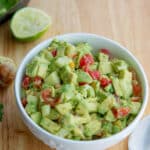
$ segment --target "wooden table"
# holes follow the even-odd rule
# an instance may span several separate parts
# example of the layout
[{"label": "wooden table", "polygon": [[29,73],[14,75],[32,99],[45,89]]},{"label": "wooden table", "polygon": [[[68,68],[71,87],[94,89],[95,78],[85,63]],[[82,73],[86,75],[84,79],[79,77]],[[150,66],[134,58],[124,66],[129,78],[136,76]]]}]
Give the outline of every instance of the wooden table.
[{"label": "wooden table", "polygon": [[[52,36],[72,32],[86,32],[93,33],[104,36],[110,38],[119,42],[130,50],[139,60],[142,64],[144,68],[149,79],[150,79],[150,66],[149,68],[150,60],[150,1],[148,0],[32,0],[29,4],[30,6],[42,9],[50,15],[52,15],[53,25],[45,35],[41,38],[33,42],[27,43],[21,43],[16,41],[11,35],[8,22],[0,26],[0,55],[8,56],[14,59],[18,65],[29,50],[39,43]],[[0,150],[30,150],[28,149],[37,150],[50,150],[47,146],[34,137],[24,124],[21,119],[16,106],[15,99],[13,91],[13,86],[4,91],[0,92],[0,102],[4,103],[4,118],[2,123],[0,123]],[[116,145],[108,150],[127,150],[127,138],[125,140]],[[147,105],[145,115],[149,114],[150,110]],[[150,102],[148,105],[150,106]]]}]

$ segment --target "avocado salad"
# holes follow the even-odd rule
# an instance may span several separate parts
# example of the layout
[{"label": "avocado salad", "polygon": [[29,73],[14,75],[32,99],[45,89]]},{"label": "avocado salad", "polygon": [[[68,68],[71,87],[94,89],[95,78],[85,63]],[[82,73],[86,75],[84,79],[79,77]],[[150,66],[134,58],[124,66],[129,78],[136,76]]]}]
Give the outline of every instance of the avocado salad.
[{"label": "avocado salad", "polygon": [[140,110],[142,102],[142,89],[136,73],[132,67],[123,59],[116,58],[106,49],[100,49],[95,53],[93,53],[93,48],[87,43],[78,43],[74,45],[66,42],[54,39],[47,48],[41,50],[41,51],[38,55],[34,57],[26,67],[25,74],[22,80],[22,90],[21,96],[22,104],[28,114],[34,122],[49,132],[53,134],[64,138],[76,140],[93,140],[108,137],[119,132],[129,125],[134,119]]}]

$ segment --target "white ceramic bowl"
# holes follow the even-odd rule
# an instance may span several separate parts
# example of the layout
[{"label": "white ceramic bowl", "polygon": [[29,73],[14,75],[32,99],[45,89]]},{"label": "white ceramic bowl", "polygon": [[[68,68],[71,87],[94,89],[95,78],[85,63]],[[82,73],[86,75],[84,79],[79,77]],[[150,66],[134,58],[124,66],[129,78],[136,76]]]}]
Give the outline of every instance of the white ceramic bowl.
[{"label": "white ceramic bowl", "polygon": [[95,50],[97,50],[101,48],[105,48],[109,49],[114,56],[121,58],[125,60],[134,67],[138,75],[142,85],[143,103],[140,112],[131,124],[120,132],[110,137],[91,141],[75,141],[67,139],[62,138],[49,133],[45,130],[39,126],[34,123],[27,114],[24,109],[22,105],[20,96],[21,88],[21,83],[25,68],[29,61],[43,49],[49,45],[53,38],[51,38],[45,41],[38,45],[29,52],[25,57],[20,65],[20,66],[17,73],[15,83],[15,92],[17,105],[22,118],[24,122],[35,136],[46,144],[53,148],[55,148],[58,150],[102,150],[107,148],[117,143],[122,140],[130,134],[134,129],[140,120],[143,114],[148,101],[148,82],[146,76],[142,67],[140,64],[130,51],[116,42],[111,40],[97,35],[84,33],[72,33],[70,34],[62,35],[54,37],[55,38],[66,41],[70,43],[87,42],[93,46]]}]

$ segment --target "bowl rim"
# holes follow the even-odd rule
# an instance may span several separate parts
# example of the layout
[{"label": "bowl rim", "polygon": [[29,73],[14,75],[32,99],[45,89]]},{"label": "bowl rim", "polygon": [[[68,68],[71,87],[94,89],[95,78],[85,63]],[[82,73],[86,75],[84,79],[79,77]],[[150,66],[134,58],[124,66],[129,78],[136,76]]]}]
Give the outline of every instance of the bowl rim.
[{"label": "bowl rim", "polygon": [[[101,141],[102,142],[108,142],[112,140],[119,139],[117,138],[123,139],[120,137],[124,137],[124,138],[131,132],[130,130],[134,128],[140,120],[141,119],[144,112],[147,104],[148,102],[148,97],[149,93],[148,88],[148,81],[144,70],[142,66],[135,56],[126,48],[119,43],[103,36],[98,35],[89,33],[78,32],[80,33],[70,33],[54,36],[40,43],[31,49],[23,59],[18,69],[15,80],[14,89],[16,100],[17,106],[19,110],[23,116],[29,123],[32,127],[40,132],[44,135],[44,134],[49,137],[63,142],[68,142],[72,143],[79,144],[96,143]],[[19,96],[19,89],[18,84],[21,79],[20,80],[19,75],[22,71],[22,68],[26,65],[26,61],[29,56],[32,55],[36,56],[36,54],[35,53],[37,48],[42,45],[43,48],[45,48],[46,43],[53,41],[51,40],[53,39],[69,37],[72,36],[86,36],[101,39],[113,44],[113,45],[117,46],[128,55],[130,55],[130,56],[139,68],[139,70],[143,76],[145,89],[144,90],[143,101],[141,109],[135,119],[125,128],[121,131],[108,137],[103,138],[94,140],[86,140],[80,141],[78,140],[66,139],[50,133],[38,125],[29,117],[21,103],[21,99]],[[40,51],[39,49],[38,53]]]}]

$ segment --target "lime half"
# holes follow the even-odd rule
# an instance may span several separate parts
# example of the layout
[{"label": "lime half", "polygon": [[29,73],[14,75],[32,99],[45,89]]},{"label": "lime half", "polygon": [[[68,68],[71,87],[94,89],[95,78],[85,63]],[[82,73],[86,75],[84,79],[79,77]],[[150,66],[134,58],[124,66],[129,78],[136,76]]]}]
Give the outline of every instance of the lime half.
[{"label": "lime half", "polygon": [[29,7],[25,7],[16,12],[13,17],[11,21],[10,27],[13,35],[15,35],[13,36],[19,40],[24,41],[30,41],[39,38],[48,28],[51,24],[51,20],[50,16],[49,16],[44,12],[38,9]]}]

